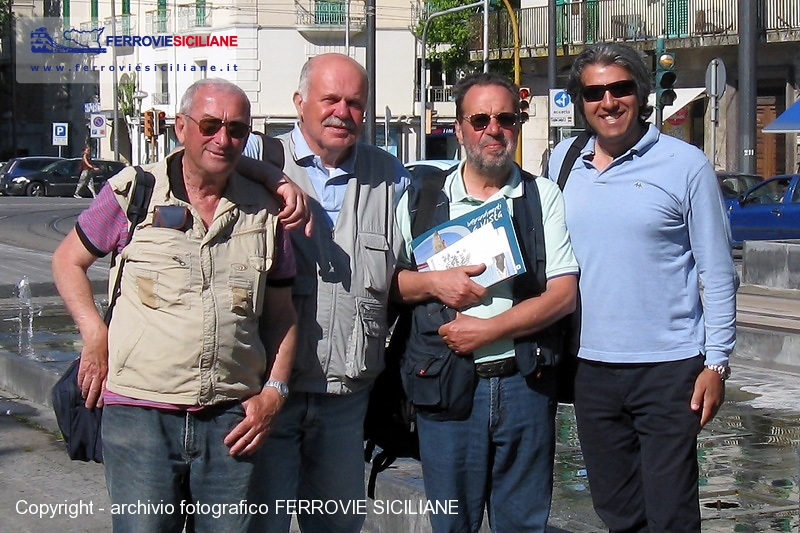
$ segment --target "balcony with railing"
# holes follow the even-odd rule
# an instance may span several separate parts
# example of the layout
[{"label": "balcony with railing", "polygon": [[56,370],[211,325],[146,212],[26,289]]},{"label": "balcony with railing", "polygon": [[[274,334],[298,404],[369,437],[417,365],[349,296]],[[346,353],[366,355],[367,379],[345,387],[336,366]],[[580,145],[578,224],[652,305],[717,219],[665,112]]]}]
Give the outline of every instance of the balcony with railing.
[{"label": "balcony with railing", "polygon": [[104,32],[104,36],[108,37],[112,35],[112,24],[114,24],[114,31],[117,36],[128,36],[132,35],[132,30],[135,25],[135,20],[129,13],[124,15],[117,15],[113,20],[110,16],[104,20],[105,31]]},{"label": "balcony with railing", "polygon": [[[348,31],[352,34],[363,32],[365,25],[365,3],[361,1],[331,0],[304,0],[296,2],[296,18],[298,30],[305,33],[343,34]],[[349,9],[349,28],[348,25],[348,7]]]},{"label": "balcony with railing", "polygon": [[80,22],[79,28],[81,32],[87,32],[95,30],[99,28],[103,27],[100,21],[96,19],[91,20]]},{"label": "balcony with railing", "polygon": [[153,105],[170,105],[170,94],[167,92],[161,92],[159,93],[151,93],[152,101]]},{"label": "balcony with railing", "polygon": [[161,34],[169,32],[170,21],[171,17],[171,11],[168,9],[159,9],[145,12],[145,23],[148,34],[153,35]]},{"label": "balcony with railing", "polygon": [[[649,0],[565,0],[556,6],[556,27],[554,32],[549,32],[547,6],[520,9],[516,11],[519,27],[521,56],[526,57],[546,56],[549,36],[554,35],[558,47],[569,53],[572,46],[579,47],[597,42],[622,41],[626,42],[653,41],[660,36],[678,40],[670,44],[677,47],[738,44],[738,0],[664,0],[656,2]],[[760,0],[758,4],[757,28],[761,39],[766,42],[800,41],[800,3],[796,0]],[[513,50],[513,32],[506,11],[490,12],[489,45],[493,57],[510,57]],[[468,22],[476,28],[470,49],[477,58],[482,49],[482,14],[477,14]]]},{"label": "balcony with railing", "polygon": [[[448,102],[452,101],[452,86],[428,86],[426,94],[426,101],[430,103],[441,102]],[[414,88],[415,102],[420,102],[420,91],[418,86]]]},{"label": "balcony with railing", "polygon": [[199,1],[194,3],[177,5],[177,15],[178,31],[183,31],[197,29],[206,29],[211,27],[212,23],[212,5],[203,1]]}]

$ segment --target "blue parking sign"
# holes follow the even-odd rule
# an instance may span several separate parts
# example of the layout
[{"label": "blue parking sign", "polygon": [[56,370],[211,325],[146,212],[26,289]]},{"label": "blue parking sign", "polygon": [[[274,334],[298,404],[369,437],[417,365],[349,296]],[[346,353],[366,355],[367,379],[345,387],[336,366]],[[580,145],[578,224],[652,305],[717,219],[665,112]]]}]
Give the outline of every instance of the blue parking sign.
[{"label": "blue parking sign", "polygon": [[53,127],[52,131],[53,133],[52,144],[55,146],[68,146],[68,123],[53,123]]}]

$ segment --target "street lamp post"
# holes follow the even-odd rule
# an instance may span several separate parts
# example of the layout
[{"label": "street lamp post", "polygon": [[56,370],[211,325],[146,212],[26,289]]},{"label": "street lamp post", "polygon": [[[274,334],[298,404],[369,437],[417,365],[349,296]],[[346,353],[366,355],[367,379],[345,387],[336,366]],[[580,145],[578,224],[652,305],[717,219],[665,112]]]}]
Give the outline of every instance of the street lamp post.
[{"label": "street lamp post", "polygon": [[419,159],[422,160],[426,159],[426,115],[427,103],[426,86],[427,82],[426,59],[427,34],[430,22],[435,18],[469,9],[485,6],[484,0],[480,0],[469,4],[440,11],[431,14],[425,22],[422,34],[422,41],[420,79],[419,89],[420,91],[420,121],[419,144]]},{"label": "street lamp post", "polygon": [[142,165],[142,153],[141,149],[142,141],[142,134],[141,111],[142,101],[149,96],[147,92],[137,90],[132,95],[132,99],[136,102],[137,114],[137,164]]}]

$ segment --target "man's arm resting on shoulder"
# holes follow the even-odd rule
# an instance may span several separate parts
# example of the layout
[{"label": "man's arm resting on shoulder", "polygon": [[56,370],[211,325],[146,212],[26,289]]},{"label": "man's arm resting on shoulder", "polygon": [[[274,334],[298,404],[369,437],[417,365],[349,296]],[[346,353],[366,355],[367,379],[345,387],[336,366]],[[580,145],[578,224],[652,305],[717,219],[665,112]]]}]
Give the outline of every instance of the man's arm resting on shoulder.
[{"label": "man's arm resting on shoulder", "polygon": [[313,229],[313,223],[306,195],[301,188],[289,180],[287,176],[277,167],[269,163],[248,157],[242,155],[236,167],[237,172],[251,180],[260,183],[279,196],[284,203],[284,207],[279,214],[279,218],[288,231],[305,227],[305,235],[310,236]]},{"label": "man's arm resting on shoulder", "polygon": [[547,280],[546,291],[538,296],[529,298],[512,307],[506,311],[488,319],[478,318],[458,313],[456,319],[440,327],[438,332],[452,350],[459,353],[470,353],[481,347],[506,338],[516,338],[532,334],[545,328],[575,310],[577,291],[577,275],[564,275]]},{"label": "man's arm resting on shoulder", "polygon": [[81,354],[81,361],[78,376],[78,382],[86,402],[86,407],[102,406],[102,396],[108,371],[108,330],[95,305],[90,281],[87,275],[87,270],[98,258],[87,250],[79,238],[74,228],[60,244],[54,253],[52,261],[53,278],[58,291],[80,332],[84,345]]},{"label": "man's arm resting on shoulder", "polygon": [[[274,354],[274,361],[268,379],[289,383],[296,345],[297,333],[297,317],[292,303],[290,287],[267,287],[266,291],[266,302],[261,322],[264,327],[262,336],[267,354]],[[285,401],[274,387],[264,387],[260,393],[242,402],[245,413],[245,419],[232,429],[223,442],[228,446],[230,455],[247,455],[256,451],[268,436],[272,420]]]}]

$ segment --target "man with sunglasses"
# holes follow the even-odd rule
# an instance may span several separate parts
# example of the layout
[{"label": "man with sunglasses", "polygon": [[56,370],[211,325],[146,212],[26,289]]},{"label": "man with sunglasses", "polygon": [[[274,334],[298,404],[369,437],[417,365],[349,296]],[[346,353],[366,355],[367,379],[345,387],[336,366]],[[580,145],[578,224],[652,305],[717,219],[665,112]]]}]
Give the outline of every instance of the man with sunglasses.
[{"label": "man with sunglasses", "polygon": [[[564,191],[567,224],[581,271],[582,328],[575,391],[575,408],[579,434],[595,509],[611,531],[700,531],[696,435],[711,420],[724,400],[724,381],[728,374],[728,359],[735,343],[735,297],[738,281],[732,260],[727,215],[712,165],[700,149],[664,134],[646,122],[653,109],[648,103],[652,76],[638,52],[626,45],[602,43],[588,48],[576,57],[566,86],[591,135],[572,165]],[[549,163],[549,175],[555,181],[574,139],[568,139],[556,146]]]},{"label": "man with sunglasses", "polygon": [[[422,200],[414,182],[397,206],[397,217],[405,243],[396,282],[399,299],[414,306],[413,326],[403,362],[405,389],[416,406],[420,451],[427,499],[437,504],[456,501],[453,513],[431,513],[433,532],[478,532],[487,506],[492,531],[544,532],[550,508],[555,440],[556,391],[553,365],[562,336],[551,325],[575,309],[578,269],[563,219],[563,201],[555,183],[523,173],[513,162],[520,126],[518,87],[497,73],[484,73],[467,76],[454,87],[457,138],[466,151],[466,159],[446,179],[436,201],[434,221],[441,222],[469,213],[488,202],[503,199],[511,211],[525,257],[526,273],[485,288],[471,278],[485,270],[483,265],[453,268],[443,271],[417,272],[412,256],[412,214]],[[431,399],[448,397],[469,397],[466,408],[447,407],[442,404],[431,407]],[[468,378],[450,381],[453,389],[442,387],[450,371]],[[444,360],[445,369],[437,376],[432,369]],[[433,392],[421,382],[425,378],[439,388]],[[429,366],[430,354],[442,354]]]},{"label": "man with sunglasses", "polygon": [[[199,506],[225,507],[249,501],[255,469],[267,465],[256,457],[285,398],[296,341],[296,318],[290,295],[296,267],[288,233],[278,221],[279,203],[269,191],[235,172],[249,132],[250,102],[242,89],[223,79],[203,79],[188,88],[181,101],[174,132],[184,147],[157,164],[142,167],[154,180],[145,217],[135,228],[129,228],[126,211],[138,188],[146,186],[132,166],[110,180],[53,255],[53,276],[59,291],[80,330],[84,342],[78,379],[88,407],[103,406],[103,456],[110,499],[119,512],[112,512],[114,530],[128,532],[181,531],[188,520],[190,531],[246,531],[253,507],[219,515],[199,511]],[[98,258],[113,253],[111,280],[120,279],[116,302],[108,327],[96,310],[86,270]],[[141,513],[138,502],[158,503],[162,511]]]},{"label": "man with sunglasses", "polygon": [[[259,485],[259,497],[274,513],[259,515],[251,530],[263,533],[288,532],[295,502],[357,502],[365,499],[363,445],[363,425],[371,386],[382,369],[387,325],[388,294],[399,244],[394,217],[394,205],[410,179],[407,172],[395,157],[381,149],[359,142],[369,89],[367,73],[359,63],[345,55],[332,53],[312,57],[301,69],[298,89],[293,98],[299,116],[294,130],[278,138],[283,142],[286,175],[307,193],[316,228],[310,237],[293,231],[291,235],[298,266],[293,292],[299,327],[297,354],[289,387],[291,394],[275,420],[264,450],[265,478]],[[308,532],[356,533],[361,530],[365,518],[356,505],[319,512],[298,510],[297,519],[301,529]],[[276,502],[290,502],[276,508]]]}]

